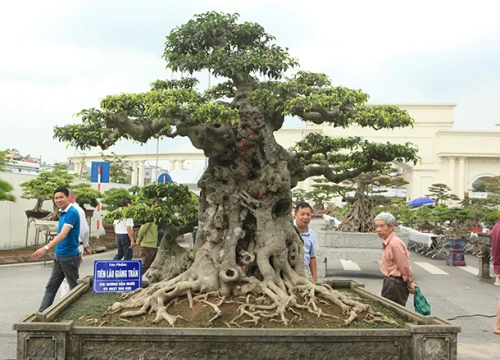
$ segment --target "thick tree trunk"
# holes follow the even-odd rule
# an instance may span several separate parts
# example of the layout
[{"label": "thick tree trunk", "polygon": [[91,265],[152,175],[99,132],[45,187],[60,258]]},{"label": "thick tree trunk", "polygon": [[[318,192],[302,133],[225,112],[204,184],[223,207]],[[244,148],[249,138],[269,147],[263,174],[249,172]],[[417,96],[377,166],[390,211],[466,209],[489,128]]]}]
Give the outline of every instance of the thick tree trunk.
[{"label": "thick tree trunk", "polygon": [[35,206],[33,210],[34,211],[39,212],[44,210],[42,208],[44,200],[39,198],[38,198]]},{"label": "thick tree trunk", "polygon": [[186,271],[192,264],[194,259],[194,251],[185,249],[178,244],[176,240],[179,234],[175,226],[169,226],[164,230],[164,234],[155,259],[146,274],[146,276],[151,283],[156,283],[162,281],[171,279]]},{"label": "thick tree trunk", "polygon": [[58,221],[60,216],[59,212],[59,208],[56,205],[54,201],[52,201],[53,203],[53,209],[51,213],[42,219],[42,220],[47,221]]}]

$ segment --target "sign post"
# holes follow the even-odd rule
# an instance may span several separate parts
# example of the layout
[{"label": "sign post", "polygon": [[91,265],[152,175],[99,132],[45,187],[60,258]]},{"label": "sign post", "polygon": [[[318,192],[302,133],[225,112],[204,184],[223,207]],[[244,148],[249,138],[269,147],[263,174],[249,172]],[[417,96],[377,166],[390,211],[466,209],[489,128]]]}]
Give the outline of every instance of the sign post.
[{"label": "sign post", "polygon": [[172,180],[171,176],[165,172],[158,177],[158,183],[170,183]]}]

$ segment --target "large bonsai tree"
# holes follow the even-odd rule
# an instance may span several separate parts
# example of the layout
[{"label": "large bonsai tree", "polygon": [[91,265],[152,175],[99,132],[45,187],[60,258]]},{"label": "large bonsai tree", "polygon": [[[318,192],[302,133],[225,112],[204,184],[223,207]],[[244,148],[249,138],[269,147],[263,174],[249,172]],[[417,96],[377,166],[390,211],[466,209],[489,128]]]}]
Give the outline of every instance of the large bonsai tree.
[{"label": "large bonsai tree", "polygon": [[55,128],[55,138],[83,149],[96,146],[106,149],[124,137],[143,143],[154,138],[186,137],[209,158],[208,165],[198,184],[201,189],[195,259],[189,269],[174,278],[161,281],[112,306],[110,312],[126,310],[122,316],[156,313],[156,322],[164,319],[173,325],[178,317],[168,313],[167,308],[171,300],[185,295],[192,301],[192,293],[218,293],[222,298],[233,295],[257,300],[241,307],[240,322],[247,316],[257,323],[261,317],[274,317],[285,324],[289,323],[294,308],[302,308],[321,316],[320,298],[341,307],[348,323],[358,318],[358,313],[367,312],[364,321],[374,321],[381,317],[367,306],[324,285],[314,284],[306,274],[303,264],[303,244],[290,216],[292,209],[291,189],[299,182],[313,176],[323,176],[334,184],[372,170],[375,162],[408,162],[416,159],[417,149],[410,144],[372,143],[359,137],[331,138],[315,134],[309,135],[292,151],[288,151],[277,143],[273,134],[282,127],[286,115],[319,124],[327,123],[335,127],[359,126],[386,130],[413,124],[407,112],[392,106],[366,106],[368,95],[360,91],[332,85],[327,75],[300,71],[287,78],[284,73],[299,65],[285,49],[275,44],[274,39],[258,24],[250,22],[238,23],[238,15],[209,12],[198,16],[168,34],[163,56],[171,70],[185,74],[208,70],[213,76],[225,80],[203,92],[197,91],[195,78],[153,82],[150,91],[144,93],[111,95],[102,99],[99,107],[80,111],[82,123]]}]

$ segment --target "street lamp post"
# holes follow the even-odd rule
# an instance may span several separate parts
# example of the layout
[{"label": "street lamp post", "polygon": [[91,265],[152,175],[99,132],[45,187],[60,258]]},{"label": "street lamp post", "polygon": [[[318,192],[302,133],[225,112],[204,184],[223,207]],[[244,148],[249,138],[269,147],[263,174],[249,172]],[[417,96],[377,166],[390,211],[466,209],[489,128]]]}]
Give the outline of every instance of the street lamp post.
[{"label": "street lamp post", "polygon": [[157,182],[158,178],[158,164],[159,148],[159,138],[157,138],[157,146],[156,157],[155,174],[155,182]]}]

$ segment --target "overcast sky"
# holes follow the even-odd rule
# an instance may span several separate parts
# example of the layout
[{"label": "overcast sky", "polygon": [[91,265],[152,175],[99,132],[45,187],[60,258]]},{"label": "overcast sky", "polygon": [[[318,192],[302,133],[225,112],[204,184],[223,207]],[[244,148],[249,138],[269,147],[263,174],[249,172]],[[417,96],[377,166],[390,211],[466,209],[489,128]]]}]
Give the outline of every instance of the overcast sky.
[{"label": "overcast sky", "polygon": [[[445,0],[391,1],[245,0],[162,0],[43,0],[11,0],[0,2],[0,105],[0,149],[17,148],[24,155],[41,156],[48,162],[63,161],[76,151],[53,139],[53,126],[78,122],[72,115],[84,108],[98,106],[99,99],[108,94],[146,91],[153,80],[172,77],[160,56],[166,36],[172,28],[183,24],[195,14],[211,10],[240,13],[240,21],[256,21],[276,37],[278,44],[289,48],[291,54],[299,60],[302,69],[329,74],[333,83],[368,92],[373,103],[457,103],[454,111],[455,129],[495,129],[495,124],[500,123],[500,24],[495,0],[458,2]],[[141,152],[156,153],[156,141],[143,145],[122,142],[110,150],[118,153]],[[160,144],[160,152],[177,151],[188,147],[179,141],[165,140]],[[202,86],[207,83],[208,75],[202,74]],[[296,126],[298,122],[290,122],[288,126]]]}]

